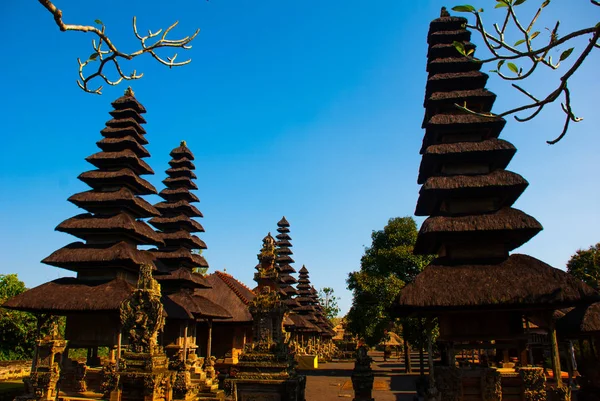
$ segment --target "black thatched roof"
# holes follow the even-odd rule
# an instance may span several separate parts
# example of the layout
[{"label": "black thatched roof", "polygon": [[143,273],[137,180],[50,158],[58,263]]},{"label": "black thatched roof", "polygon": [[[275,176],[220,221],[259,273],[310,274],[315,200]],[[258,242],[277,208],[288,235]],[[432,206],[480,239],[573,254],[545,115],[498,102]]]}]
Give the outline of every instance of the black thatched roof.
[{"label": "black thatched roof", "polygon": [[130,169],[128,168],[124,168],[117,170],[111,170],[107,171],[101,170],[94,170],[82,173],[77,177],[82,181],[94,189],[100,189],[109,186],[123,186],[128,188],[138,195],[143,195],[156,194],[157,192],[154,186],[147,181],[141,178]]},{"label": "black thatched roof", "polygon": [[414,254],[436,254],[443,243],[449,239],[456,241],[500,241],[505,244],[506,250],[512,250],[522,245],[543,229],[540,223],[532,217],[517,209],[507,207],[496,212],[484,214],[460,216],[437,216],[427,218],[422,225],[414,249]]},{"label": "black thatched roof", "polygon": [[520,254],[513,254],[506,260],[498,264],[482,265],[462,265],[456,266],[436,265],[435,261],[421,272],[413,283],[406,286],[402,291],[395,308],[398,315],[414,312],[443,311],[475,309],[556,309],[573,305],[590,303],[600,299],[598,293],[580,280],[533,257]]},{"label": "black thatched roof", "polygon": [[129,168],[139,175],[154,174],[153,170],[147,163],[142,160],[130,149],[126,149],[118,152],[107,152],[101,151],[87,157],[86,160],[98,168],[101,169],[107,168],[108,169],[118,167],[125,167]]},{"label": "black thatched roof", "polygon": [[458,175],[429,177],[422,187],[414,215],[421,216],[447,214],[439,210],[443,201],[451,199],[487,199],[492,198],[497,201],[497,207],[509,207],[514,203],[527,187],[528,183],[521,175],[505,170],[497,170],[488,174],[474,175]]},{"label": "black thatched roof", "polygon": [[205,278],[205,277],[198,273],[194,273],[187,268],[181,267],[165,275],[157,276],[156,279],[158,281],[162,284],[167,283],[174,283],[176,286],[178,282],[182,282],[189,283],[190,287],[203,288],[209,288],[211,287]]},{"label": "black thatched roof", "polygon": [[118,312],[121,304],[133,291],[134,287],[124,280],[119,278],[108,281],[89,281],[73,278],[60,278],[31,289],[6,301],[2,306],[6,308],[37,313],[51,313],[55,315],[78,312],[113,311]]},{"label": "black thatched roof", "polygon": [[115,267],[128,269],[132,271],[137,272],[140,266],[144,264],[153,265],[153,257],[150,252],[139,250],[132,244],[125,242],[120,242],[108,244],[85,244],[81,242],[74,242],[54,252],[43,260],[42,263],[74,271],[84,271],[90,268],[100,268]]},{"label": "black thatched roof", "polygon": [[121,138],[104,138],[96,143],[99,148],[106,152],[118,152],[127,149],[129,149],[135,153],[139,158],[145,157],[149,157],[150,153],[142,146],[136,141],[134,137],[128,135]]},{"label": "black thatched roof", "polygon": [[516,152],[515,147],[510,143],[504,140],[493,138],[476,142],[469,142],[447,143],[428,146],[425,150],[419,169],[418,183],[422,184],[430,177],[434,175],[441,175],[441,169],[445,163],[454,163],[458,162],[484,165],[488,165],[490,170],[504,169],[508,164]]},{"label": "black thatched roof", "polygon": [[163,295],[162,299],[167,317],[175,319],[204,319],[208,318],[215,319],[231,319],[231,315],[225,309],[202,296],[198,294],[193,294],[185,290],[181,290],[173,294]]},{"label": "black thatched roof", "polygon": [[560,336],[564,338],[575,338],[600,334],[600,302],[597,302],[590,305],[579,306],[571,310],[558,320],[556,327]]},{"label": "black thatched roof", "polygon": [[106,211],[113,212],[116,210],[125,210],[137,218],[146,218],[160,215],[158,210],[142,198],[136,196],[129,188],[121,187],[119,190],[102,192],[94,190],[82,192],[71,196],[67,200],[91,213],[106,213]]}]

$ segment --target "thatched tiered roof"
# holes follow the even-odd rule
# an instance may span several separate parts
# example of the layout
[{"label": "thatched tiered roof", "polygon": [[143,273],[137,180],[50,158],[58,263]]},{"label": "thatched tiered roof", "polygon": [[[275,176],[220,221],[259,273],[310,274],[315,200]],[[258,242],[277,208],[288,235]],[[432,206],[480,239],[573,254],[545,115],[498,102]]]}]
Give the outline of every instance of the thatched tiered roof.
[{"label": "thatched tiered roof", "polygon": [[316,333],[322,333],[323,331],[319,326],[320,319],[317,315],[315,307],[316,303],[313,294],[310,282],[308,269],[303,265],[299,272],[298,283],[296,287],[298,295],[295,299],[300,305],[292,309],[292,313],[300,315],[307,321],[313,324],[314,327],[308,327],[302,330],[304,331]]},{"label": "thatched tiered roof", "polygon": [[201,212],[189,203],[199,201],[190,191],[198,188],[192,180],[192,170],[196,169],[192,162],[194,156],[183,140],[179,147],[172,150],[170,154],[172,160],[168,163],[178,169],[177,173],[167,171],[168,178],[162,181],[166,187],[160,194],[164,201],[154,205],[161,215],[153,218],[148,222],[159,230],[164,244],[153,252],[154,256],[163,263],[171,270],[175,270],[183,266],[190,269],[198,267],[208,267],[208,262],[196,251],[206,249],[205,243],[192,233],[204,232],[204,227],[193,219],[203,217]]},{"label": "thatched tiered roof", "polygon": [[112,117],[101,132],[103,139],[97,142],[101,151],[90,156],[86,160],[98,168],[81,174],[78,178],[93,189],[72,195],[68,200],[88,212],[65,220],[57,226],[56,230],[73,235],[86,241],[72,243],[56,251],[41,262],[76,272],[78,277],[53,281],[30,290],[9,302],[7,306],[17,309],[51,312],[57,314],[77,311],[100,310],[117,310],[122,300],[126,298],[133,287],[129,284],[137,280],[139,268],[142,264],[148,264],[155,268],[152,255],[146,251],[138,250],[136,245],[163,245],[163,240],[141,219],[160,215],[157,210],[139,195],[156,194],[155,188],[139,176],[153,173],[152,169],[142,159],[148,157],[150,153],[143,146],[149,142],[145,139],[146,132],[141,125],[146,123],[141,114],[147,111],[135,98],[130,89],[124,95],[112,103],[114,109],[110,113]]},{"label": "thatched tiered roof", "polygon": [[279,274],[279,287],[282,292],[282,300],[289,308],[293,308],[299,306],[298,302],[293,297],[299,294],[293,285],[298,281],[291,275],[297,271],[290,265],[295,261],[290,257],[293,253],[290,248],[292,247],[291,238],[289,235],[289,227],[290,225],[285,216],[277,223],[277,230],[279,234],[275,235],[277,239],[276,244],[276,261]]},{"label": "thatched tiered roof", "polygon": [[[594,291],[560,271],[534,258],[522,255],[509,256],[509,252],[522,245],[542,230],[541,224],[532,217],[511,207],[529,184],[523,177],[506,169],[516,150],[512,144],[498,138],[505,124],[505,120],[490,113],[496,96],[484,87],[488,76],[480,71],[481,63],[471,61],[456,50],[455,43],[462,43],[467,52],[474,51],[475,46],[469,42],[471,33],[466,29],[466,18],[449,16],[444,9],[440,18],[431,22],[428,37],[428,75],[424,105],[426,110],[423,125],[425,133],[421,150],[422,158],[418,180],[421,188],[415,214],[428,217],[422,225],[414,249],[415,254],[438,254],[438,259],[418,276],[416,280],[401,291],[398,312],[476,309],[524,309],[531,308],[550,309],[588,302],[596,296]],[[463,111],[457,105],[471,109],[474,113]]]}]

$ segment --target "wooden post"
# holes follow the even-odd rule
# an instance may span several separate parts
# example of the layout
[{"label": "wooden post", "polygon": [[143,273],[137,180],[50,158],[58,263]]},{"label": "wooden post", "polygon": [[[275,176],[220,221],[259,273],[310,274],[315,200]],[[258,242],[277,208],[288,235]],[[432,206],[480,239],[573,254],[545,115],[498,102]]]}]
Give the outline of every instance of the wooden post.
[{"label": "wooden post", "polygon": [[433,325],[431,320],[428,320],[426,324],[427,336],[427,348],[428,356],[429,378],[429,386],[432,390],[435,386],[434,368],[433,361],[433,339],[432,337]]},{"label": "wooden post", "polygon": [[38,354],[38,342],[40,338],[41,327],[43,323],[42,323],[40,315],[36,315],[36,331],[34,352],[31,369],[32,374],[36,370],[37,366]]},{"label": "wooden post", "polygon": [[561,377],[561,371],[559,353],[556,332],[555,325],[555,321],[550,314],[549,323],[549,334],[551,346],[551,356],[553,373],[558,387],[562,387],[563,385]]},{"label": "wooden post", "polygon": [[207,320],[208,324],[208,334],[207,347],[207,351],[206,356],[207,360],[210,360],[212,348],[212,319],[209,319]]},{"label": "wooden post", "polygon": [[117,353],[116,358],[117,370],[119,369],[119,365],[121,357],[122,339],[122,332],[120,326],[119,329],[117,337]]},{"label": "wooden post", "polygon": [[408,374],[412,373],[412,366],[410,358],[410,347],[409,343],[405,340],[404,344],[405,344],[404,350],[405,358],[405,373],[409,373]]},{"label": "wooden post", "polygon": [[185,322],[184,333],[183,353],[183,362],[186,362],[187,358],[188,340],[188,321]]}]

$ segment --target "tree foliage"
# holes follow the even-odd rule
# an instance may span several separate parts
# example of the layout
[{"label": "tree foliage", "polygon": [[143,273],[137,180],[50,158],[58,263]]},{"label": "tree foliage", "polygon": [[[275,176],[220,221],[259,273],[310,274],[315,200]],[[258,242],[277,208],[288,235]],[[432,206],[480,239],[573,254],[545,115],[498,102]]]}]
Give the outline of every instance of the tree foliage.
[{"label": "tree foliage", "polygon": [[[493,24],[493,29],[485,26],[482,15],[485,10],[469,5],[459,5],[452,8],[453,11],[473,14],[475,21],[474,25],[467,24],[467,27],[479,33],[486,48],[490,53],[489,58],[479,59],[472,56],[473,49],[466,49],[462,42],[453,42],[458,52],[476,62],[484,64],[493,63],[495,67],[490,71],[504,80],[512,82],[512,86],[527,97],[527,103],[496,115],[502,117],[513,114],[518,122],[528,121],[534,118],[548,105],[562,98],[561,108],[565,115],[565,122],[561,132],[555,139],[546,142],[553,144],[561,140],[567,132],[571,122],[580,122],[582,118],[577,117],[571,107],[571,95],[568,85],[569,80],[580,67],[593,50],[600,47],[600,23],[574,31],[559,35],[560,20],[553,23],[553,28],[538,28],[538,22],[545,8],[550,5],[551,0],[540,1],[536,12],[525,20],[520,6],[527,0],[496,0],[495,7],[505,12],[500,24]],[[519,83],[530,77],[539,68],[556,69],[572,55],[573,62],[560,77],[556,86],[551,86],[547,94],[535,95],[523,88]],[[493,117],[497,114],[474,112],[467,104],[455,106],[467,112],[485,117]],[[588,38],[587,43],[581,49],[574,51],[576,38]],[[551,57],[557,49],[561,53],[557,60]],[[600,6],[600,1],[590,0],[591,5]],[[514,37],[517,41],[508,40],[509,35]],[[525,112],[529,115],[516,115]]]},{"label": "tree foliage", "polygon": [[319,302],[323,307],[326,316],[328,320],[332,322],[339,315],[340,309],[337,301],[341,298],[334,295],[334,289],[330,287],[325,287],[319,290]]},{"label": "tree foliage", "polygon": [[417,236],[417,225],[412,217],[391,218],[384,229],[372,232],[372,245],[366,249],[362,258],[360,271],[350,273],[347,281],[348,287],[353,293],[353,304],[347,316],[349,330],[365,339],[368,344],[373,345],[379,342],[384,334],[384,330],[390,328],[393,323],[388,310],[406,283],[412,282],[421,270],[431,261],[432,257],[428,256],[413,255],[413,249]]},{"label": "tree foliage", "polygon": [[595,289],[600,289],[600,243],[598,243],[585,250],[578,250],[570,259],[567,264],[567,271],[574,276],[577,277]]},{"label": "tree foliage", "polygon": [[[7,360],[28,359],[32,357],[35,345],[36,327],[37,326],[36,319],[32,314],[0,308],[0,360]],[[25,284],[19,280],[16,274],[9,274],[5,275],[0,275],[0,305],[4,303],[7,299],[20,294],[26,290]]]}]

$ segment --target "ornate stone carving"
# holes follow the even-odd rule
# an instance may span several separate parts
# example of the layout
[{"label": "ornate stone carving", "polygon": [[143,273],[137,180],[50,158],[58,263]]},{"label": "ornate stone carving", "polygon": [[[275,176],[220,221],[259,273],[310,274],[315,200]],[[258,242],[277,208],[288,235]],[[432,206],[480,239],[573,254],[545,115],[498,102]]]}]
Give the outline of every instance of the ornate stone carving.
[{"label": "ornate stone carving", "polygon": [[357,349],[355,357],[355,366],[351,378],[355,395],[353,401],[373,401],[372,395],[374,376],[371,366],[372,358],[369,357],[367,353],[368,349],[364,344]]},{"label": "ornate stone carving", "polygon": [[499,373],[494,369],[487,368],[482,370],[481,382],[481,386],[482,396],[483,401],[502,401],[502,392],[501,377]]},{"label": "ornate stone carving", "polygon": [[518,370],[523,381],[524,395],[524,401],[546,401],[547,397],[545,386],[546,380],[543,368],[537,367],[524,367]]},{"label": "ornate stone carving", "polygon": [[158,333],[163,329],[165,321],[161,299],[160,285],[152,276],[152,269],[150,265],[143,265],[140,269],[137,289],[132,294],[132,295],[121,304],[120,313],[123,329],[129,338],[130,347],[130,351],[140,353],[151,353],[156,351]]}]

